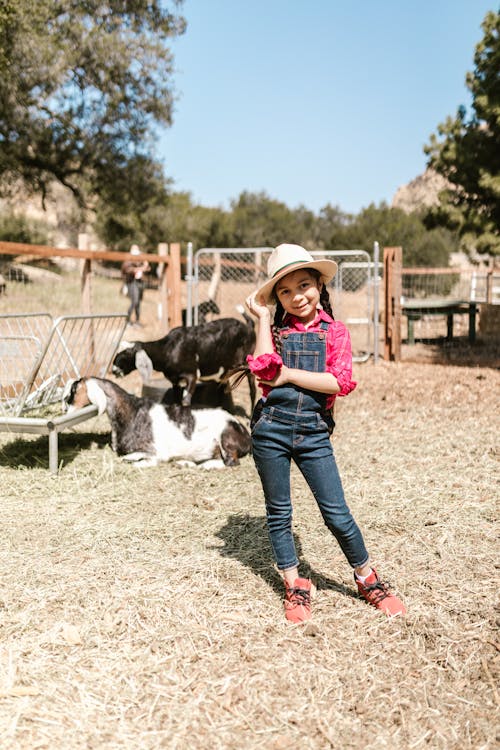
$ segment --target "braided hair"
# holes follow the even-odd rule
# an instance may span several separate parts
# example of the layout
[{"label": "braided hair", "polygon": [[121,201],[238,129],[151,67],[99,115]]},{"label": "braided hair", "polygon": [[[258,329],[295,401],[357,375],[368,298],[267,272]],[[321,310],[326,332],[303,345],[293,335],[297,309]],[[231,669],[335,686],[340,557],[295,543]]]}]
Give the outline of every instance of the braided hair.
[{"label": "braided hair", "polygon": [[276,299],[276,308],[271,330],[274,346],[277,353],[281,355],[282,346],[282,342],[280,332],[284,315],[284,309],[280,301]]}]

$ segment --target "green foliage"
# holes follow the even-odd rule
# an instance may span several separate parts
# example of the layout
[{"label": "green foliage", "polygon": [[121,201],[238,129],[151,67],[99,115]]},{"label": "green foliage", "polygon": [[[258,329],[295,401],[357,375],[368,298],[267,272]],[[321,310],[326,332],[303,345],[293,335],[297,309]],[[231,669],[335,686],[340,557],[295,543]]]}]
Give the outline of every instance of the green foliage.
[{"label": "green foliage", "polygon": [[361,249],[372,253],[374,240],[378,241],[381,247],[400,245],[404,248],[404,262],[406,266],[448,266],[450,253],[458,249],[457,237],[450,231],[442,228],[427,230],[419,214],[405,214],[401,209],[391,208],[383,203],[378,207],[372,204],[356,216],[344,213],[337,207],[327,205],[317,215],[302,207],[291,209],[281,202],[271,199],[264,193],[243,192],[228,211],[217,208],[207,208],[193,204],[190,193],[173,193],[166,196],[163,201],[144,210],[140,223],[133,223],[126,211],[118,225],[118,214],[107,213],[107,222],[101,223],[98,230],[108,246],[124,250],[134,241],[153,251],[159,242],[192,242],[195,249],[206,247],[272,247],[285,241],[301,244],[310,249]]},{"label": "green foliage", "polygon": [[49,235],[47,224],[37,220],[31,220],[22,215],[19,215],[13,212],[8,212],[0,215],[0,241],[4,241],[31,244],[47,244]]},{"label": "green foliage", "polygon": [[308,228],[314,219],[314,214],[301,207],[295,211],[289,208],[282,202],[269,198],[265,192],[251,193],[246,191],[241,193],[238,199],[232,202],[232,221],[233,241],[235,247],[259,247],[274,246],[282,242],[285,236],[289,242],[301,244],[308,244]]},{"label": "green foliage", "polygon": [[[83,208],[94,208],[96,198],[117,206],[118,188],[132,178],[140,193],[144,186],[150,187],[159,168],[152,156],[154,127],[171,123],[173,96],[171,88],[172,58],[168,45],[171,38],[184,32],[184,20],[167,9],[164,0],[88,0],[84,4],[68,0],[6,0],[0,11],[0,176],[20,179],[34,191],[44,194],[51,181],[55,179],[70,188]],[[175,8],[181,3],[177,0],[171,0]],[[138,174],[139,166],[145,170],[143,175]]]},{"label": "green foliage", "polygon": [[[355,220],[355,216],[342,212],[338,206],[334,206],[328,204],[320,210],[316,225],[315,239],[314,246],[323,249],[337,249],[341,247],[346,247],[342,238],[346,229]],[[358,249],[366,249],[372,245],[374,240],[370,237],[367,248],[363,243]]]},{"label": "green foliage", "polygon": [[454,118],[450,117],[438,127],[438,137],[434,133],[424,151],[429,155],[429,165],[450,181],[450,188],[440,195],[441,206],[430,211],[427,220],[428,226],[446,226],[459,232],[463,249],[500,255],[500,17],[500,12],[491,11],[487,13],[482,25],[484,36],[476,47],[474,58],[475,71],[467,74],[466,83],[473,97],[472,114],[467,120],[467,108],[460,106]]},{"label": "green foliage", "polygon": [[[134,155],[113,178],[106,177],[101,185],[103,192],[96,205],[96,230],[108,247],[120,250],[128,250],[131,243],[137,243],[143,248],[155,242],[157,233],[155,229],[156,224],[155,217],[161,216],[167,197],[167,183],[159,166],[151,160],[141,155]],[[161,222],[160,229],[164,228]]]},{"label": "green foliage", "polygon": [[[49,233],[48,228],[43,222],[36,220],[29,219],[21,214],[17,214],[11,211],[0,213],[0,241],[14,242],[30,244],[48,244]],[[0,272],[5,273],[9,267],[12,260],[12,256],[6,255],[0,255]]]},{"label": "green foliage", "polygon": [[458,244],[451,232],[444,229],[427,230],[420,215],[416,213],[408,214],[398,208],[392,208],[383,203],[378,207],[373,204],[364,209],[348,223],[338,228],[337,233],[331,238],[330,249],[362,249],[371,251],[374,240],[378,241],[381,247],[390,246],[403,246],[405,266],[429,266],[436,267],[448,265],[450,253],[458,249]]}]

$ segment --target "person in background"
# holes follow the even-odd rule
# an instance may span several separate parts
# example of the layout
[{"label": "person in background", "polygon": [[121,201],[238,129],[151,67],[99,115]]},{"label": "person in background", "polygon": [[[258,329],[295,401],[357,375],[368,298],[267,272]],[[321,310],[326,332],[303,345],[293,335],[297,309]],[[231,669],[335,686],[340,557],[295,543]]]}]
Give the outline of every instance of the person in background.
[{"label": "person in background", "polygon": [[[144,274],[150,271],[150,264],[146,261],[125,260],[122,265],[121,270],[123,281],[127,288],[127,295],[130,299],[130,303],[127,314],[128,321],[131,325],[142,326],[140,319],[140,311],[144,288]],[[140,255],[141,251],[137,245],[133,244],[130,249],[131,255]],[[135,313],[135,321],[132,323],[132,314]]]},{"label": "person in background", "polygon": [[[293,537],[290,462],[295,462],[312,490],[326,525],[338,542],[354,573],[354,580],[360,595],[371,604],[389,616],[405,615],[405,607],[380,578],[372,565],[360,530],[347,506],[330,439],[334,426],[332,408],[336,397],[348,395],[357,385],[352,379],[352,358],[349,332],[342,322],[334,320],[327,285],[336,273],[337,263],[325,259],[317,260],[300,245],[283,244],[274,249],[268,261],[268,280],[245,301],[249,310],[257,320],[257,341],[254,353],[246,359],[262,390],[262,398],[255,407],[251,424],[253,457],[262,483],[266,505],[268,531],[276,563],[283,577],[285,588],[284,606],[286,619],[295,624],[310,619],[312,582],[299,576],[299,563]],[[276,312],[272,320],[269,305],[276,305]]]}]

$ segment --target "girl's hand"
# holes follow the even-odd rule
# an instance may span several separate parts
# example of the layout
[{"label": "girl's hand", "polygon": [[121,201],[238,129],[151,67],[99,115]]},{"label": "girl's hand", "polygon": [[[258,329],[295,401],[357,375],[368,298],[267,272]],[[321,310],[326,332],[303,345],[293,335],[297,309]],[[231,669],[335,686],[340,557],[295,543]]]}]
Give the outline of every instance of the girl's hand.
[{"label": "girl's hand", "polygon": [[270,319],[270,311],[268,307],[257,302],[256,299],[256,291],[246,298],[246,305],[250,313],[256,317],[260,319],[268,317]]},{"label": "girl's hand", "polygon": [[290,374],[290,368],[289,368],[283,364],[276,375],[272,380],[262,380],[258,379],[258,382],[272,387],[277,387],[285,384],[289,382]]}]

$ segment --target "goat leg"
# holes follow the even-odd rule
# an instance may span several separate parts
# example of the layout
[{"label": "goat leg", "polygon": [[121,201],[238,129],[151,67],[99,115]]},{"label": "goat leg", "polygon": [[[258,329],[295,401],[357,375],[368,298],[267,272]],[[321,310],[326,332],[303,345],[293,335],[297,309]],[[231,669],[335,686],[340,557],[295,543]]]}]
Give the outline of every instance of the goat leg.
[{"label": "goat leg", "polygon": [[183,384],[184,386],[182,394],[181,406],[190,406],[195,391],[197,380],[196,375],[190,374],[183,374],[179,379],[179,385]]}]

